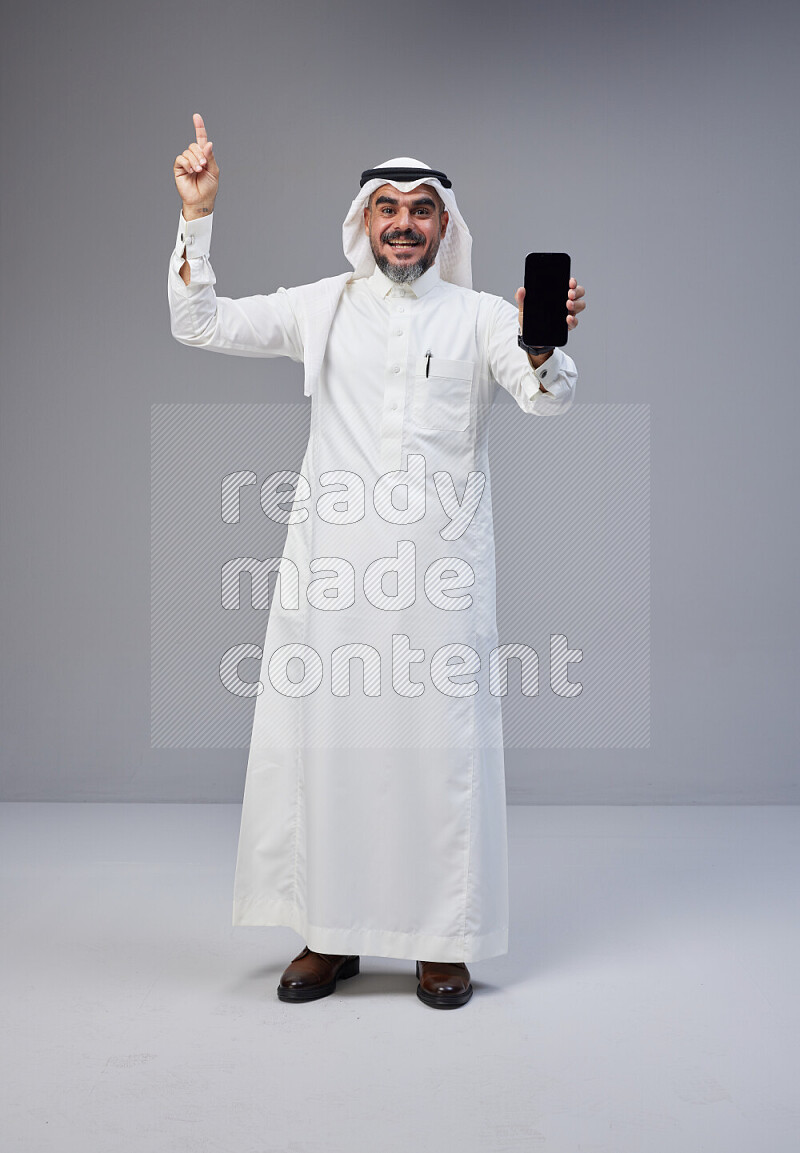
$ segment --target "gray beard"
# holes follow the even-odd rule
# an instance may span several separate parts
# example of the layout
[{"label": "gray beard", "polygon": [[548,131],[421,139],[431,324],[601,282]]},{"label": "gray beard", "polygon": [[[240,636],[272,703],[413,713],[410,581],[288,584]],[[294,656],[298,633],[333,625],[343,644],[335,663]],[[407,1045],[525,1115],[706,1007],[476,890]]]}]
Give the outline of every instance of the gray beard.
[{"label": "gray beard", "polygon": [[375,247],[371,245],[374,259],[378,268],[391,280],[396,283],[411,283],[422,275],[434,264],[441,244],[437,240],[426,254],[413,264],[396,265],[389,262],[388,258],[383,253],[376,252]]},{"label": "gray beard", "polygon": [[419,278],[432,265],[435,253],[432,260],[430,252],[412,264],[397,265],[390,262],[388,258],[381,254],[373,254],[378,268],[391,280],[397,283],[409,283]]}]

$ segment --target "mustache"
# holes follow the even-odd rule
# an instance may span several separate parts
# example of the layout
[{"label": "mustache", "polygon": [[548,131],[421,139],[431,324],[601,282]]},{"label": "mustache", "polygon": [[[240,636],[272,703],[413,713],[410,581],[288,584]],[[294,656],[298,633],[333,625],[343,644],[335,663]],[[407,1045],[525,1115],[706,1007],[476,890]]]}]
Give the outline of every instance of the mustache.
[{"label": "mustache", "polygon": [[401,240],[410,241],[419,244],[424,244],[424,237],[420,234],[412,229],[400,230],[390,230],[383,234],[381,240],[386,243]]}]

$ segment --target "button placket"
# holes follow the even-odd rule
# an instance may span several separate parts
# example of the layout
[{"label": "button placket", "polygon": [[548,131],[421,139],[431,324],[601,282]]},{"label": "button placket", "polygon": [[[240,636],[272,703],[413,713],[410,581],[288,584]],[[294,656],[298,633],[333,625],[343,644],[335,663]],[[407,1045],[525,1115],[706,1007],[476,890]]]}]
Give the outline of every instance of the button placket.
[{"label": "button placket", "polygon": [[382,467],[387,470],[402,467],[402,431],[405,402],[408,356],[408,324],[400,321],[398,314],[405,312],[405,306],[395,302],[394,296],[406,294],[392,291],[389,298],[390,312],[388,323],[385,388],[382,424]]}]

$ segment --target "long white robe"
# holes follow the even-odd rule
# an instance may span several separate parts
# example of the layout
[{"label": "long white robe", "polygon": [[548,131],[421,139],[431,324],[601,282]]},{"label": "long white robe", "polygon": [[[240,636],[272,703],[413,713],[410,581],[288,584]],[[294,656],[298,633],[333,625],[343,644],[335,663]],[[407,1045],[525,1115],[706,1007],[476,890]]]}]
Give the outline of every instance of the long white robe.
[{"label": "long white robe", "polygon": [[[284,604],[282,575],[270,608],[245,786],[234,890],[233,925],[289,925],[317,952],[470,962],[503,953],[508,949],[507,839],[500,697],[490,691],[491,652],[497,648],[494,549],[487,443],[491,403],[501,385],[527,414],[559,415],[573,403],[576,373],[572,360],[558,349],[536,373],[517,344],[517,310],[508,301],[447,283],[435,265],[411,285],[396,285],[380,272],[341,284],[314,387],[309,441],[296,487],[281,499],[298,519],[289,525],[282,564],[299,575],[299,602]],[[236,301],[215,296],[209,257],[211,220],[182,225],[170,265],[169,290],[173,334],[184,343],[228,353],[307,360],[314,335],[314,285]],[[185,237],[192,275],[189,287],[177,276]],[[381,573],[380,559],[394,558],[399,577]],[[520,499],[531,499],[530,484],[523,483]],[[464,501],[463,522],[453,501]]]}]

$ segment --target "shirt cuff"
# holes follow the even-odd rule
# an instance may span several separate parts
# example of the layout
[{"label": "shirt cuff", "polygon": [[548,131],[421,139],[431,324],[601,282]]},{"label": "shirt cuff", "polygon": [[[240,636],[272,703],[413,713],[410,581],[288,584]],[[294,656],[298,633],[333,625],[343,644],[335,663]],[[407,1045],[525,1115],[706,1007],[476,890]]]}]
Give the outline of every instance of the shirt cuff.
[{"label": "shirt cuff", "polygon": [[187,222],[181,211],[175,249],[176,255],[181,256],[185,247],[187,260],[191,260],[209,256],[213,219],[213,212],[201,218]]},{"label": "shirt cuff", "polygon": [[540,367],[535,370],[528,360],[528,367],[532,378],[531,383],[534,394],[545,395],[539,390],[539,385],[546,390],[548,395],[554,398],[559,398],[571,391],[569,384],[565,379],[558,379],[563,367],[563,354],[560,348],[556,347],[548,358]]},{"label": "shirt cuff", "polygon": [[[175,247],[171,256],[170,263],[173,287],[176,292],[186,294],[206,285],[213,285],[216,281],[209,257],[213,212],[205,217],[187,222],[181,211]],[[184,261],[184,248],[191,273],[189,286],[185,285],[179,273]]]}]

